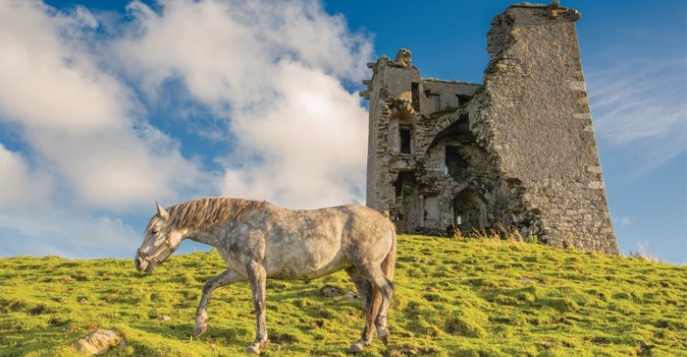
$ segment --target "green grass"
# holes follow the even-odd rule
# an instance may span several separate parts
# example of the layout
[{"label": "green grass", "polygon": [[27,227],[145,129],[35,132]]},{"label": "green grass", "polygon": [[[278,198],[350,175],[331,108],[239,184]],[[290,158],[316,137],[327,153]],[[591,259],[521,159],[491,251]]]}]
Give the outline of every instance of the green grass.
[{"label": "green grass", "polygon": [[[458,239],[400,236],[396,278],[397,290],[390,314],[391,342],[387,347],[378,340],[359,356],[401,356],[404,348],[420,355],[453,356],[687,356],[687,268],[648,260],[562,250],[541,245],[491,239]],[[0,259],[0,356],[73,356],[72,342],[99,328],[113,329],[127,341],[125,346],[112,347],[106,356],[239,356],[254,339],[254,317],[248,284],[242,283],[216,290],[209,308],[210,328],[203,337],[192,338],[195,311],[204,281],[224,270],[224,264],[216,252],[174,256],[148,276],[135,271],[132,260],[69,260],[57,257],[21,257]],[[345,356],[349,345],[359,337],[363,317],[360,301],[323,297],[320,292],[325,285],[352,291],[353,286],[344,272],[308,282],[268,281],[267,321],[271,342],[262,354],[268,356]]]}]

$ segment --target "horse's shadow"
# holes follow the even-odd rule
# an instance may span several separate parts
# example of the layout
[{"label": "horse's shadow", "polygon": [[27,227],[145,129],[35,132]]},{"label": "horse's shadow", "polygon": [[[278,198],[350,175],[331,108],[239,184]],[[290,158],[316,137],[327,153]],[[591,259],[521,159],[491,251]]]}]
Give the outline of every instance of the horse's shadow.
[{"label": "horse's shadow", "polygon": [[[130,327],[144,332],[150,334],[158,335],[184,343],[217,344],[221,348],[225,348],[246,346],[253,342],[251,335],[253,330],[241,327],[213,327],[201,336],[194,338],[192,336],[194,325],[191,323],[177,323],[175,324],[167,324],[160,326],[154,326],[143,324],[130,325]],[[266,349],[261,352],[261,356],[268,356],[272,354],[280,355],[285,352],[289,355],[312,355],[313,350],[313,346],[306,345],[293,340],[288,333],[281,333],[278,331],[273,331],[271,335]],[[346,341],[326,341],[329,343],[341,343],[342,349],[346,347]],[[319,351],[318,355],[328,355],[323,353]]]}]

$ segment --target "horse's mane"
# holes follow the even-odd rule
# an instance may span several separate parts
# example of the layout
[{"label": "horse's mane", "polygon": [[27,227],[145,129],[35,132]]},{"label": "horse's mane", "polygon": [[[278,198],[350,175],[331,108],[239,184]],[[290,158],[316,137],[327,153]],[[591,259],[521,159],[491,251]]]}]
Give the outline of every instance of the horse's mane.
[{"label": "horse's mane", "polygon": [[[168,208],[169,218],[168,225],[178,228],[202,229],[225,223],[232,218],[241,219],[246,212],[257,208],[261,208],[265,206],[267,202],[225,197],[211,197],[209,198],[200,198],[177,204]],[[146,230],[150,229],[155,222],[160,218],[156,215],[151,220]]]}]

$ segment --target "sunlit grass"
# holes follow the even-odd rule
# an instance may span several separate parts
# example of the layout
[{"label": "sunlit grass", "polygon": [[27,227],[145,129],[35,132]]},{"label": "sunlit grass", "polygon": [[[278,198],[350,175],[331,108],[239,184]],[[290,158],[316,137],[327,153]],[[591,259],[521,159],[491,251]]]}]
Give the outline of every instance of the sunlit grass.
[{"label": "sunlit grass", "polygon": [[[630,355],[681,356],[687,348],[687,268],[643,259],[581,252],[525,243],[515,236],[505,240],[493,239],[435,238],[420,236],[400,236],[396,277],[397,291],[389,318],[393,338],[387,347],[377,340],[361,356],[401,355],[402,351],[435,356],[626,356]],[[210,327],[207,333],[197,339],[192,338],[195,311],[204,281],[226,269],[217,252],[174,256],[150,276],[136,272],[131,260],[69,260],[56,257],[24,257],[0,259],[0,356],[73,356],[72,342],[98,328],[115,329],[127,344],[113,348],[105,355],[122,356],[230,356],[241,354],[254,338],[255,322],[248,284],[242,283],[216,290],[209,308]],[[321,289],[328,286],[347,291],[354,288],[344,272],[308,282],[268,281],[267,314],[270,343],[263,354],[269,356],[345,356],[349,344],[359,338],[363,317],[360,300],[322,296]]]}]

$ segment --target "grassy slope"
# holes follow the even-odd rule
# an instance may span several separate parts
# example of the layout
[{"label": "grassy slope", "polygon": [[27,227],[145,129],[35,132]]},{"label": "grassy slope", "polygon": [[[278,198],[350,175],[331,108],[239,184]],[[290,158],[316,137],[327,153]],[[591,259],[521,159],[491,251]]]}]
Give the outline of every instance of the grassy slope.
[{"label": "grassy slope", "polygon": [[[552,356],[626,356],[631,355],[684,356],[687,349],[687,268],[642,259],[597,255],[522,243],[484,239],[471,241],[400,235],[396,280],[397,290],[390,316],[392,342],[386,347],[377,341],[361,356],[400,355],[402,349],[414,349],[421,355],[452,356],[507,356],[511,355]],[[137,274],[131,260],[68,260],[56,257],[37,258],[25,257],[0,259],[0,356],[32,356],[73,355],[72,342],[96,328],[114,328],[128,342],[125,347],[114,347],[105,355],[196,356],[238,355],[254,338],[254,320],[248,285],[244,283],[216,290],[210,308],[210,330],[195,341],[192,337],[195,310],[203,282],[225,269],[217,252],[175,256],[151,275]],[[349,344],[358,338],[363,318],[360,301],[322,297],[319,291],[325,286],[354,289],[344,273],[308,282],[268,281],[268,329],[271,341],[264,356],[344,356]]]}]

